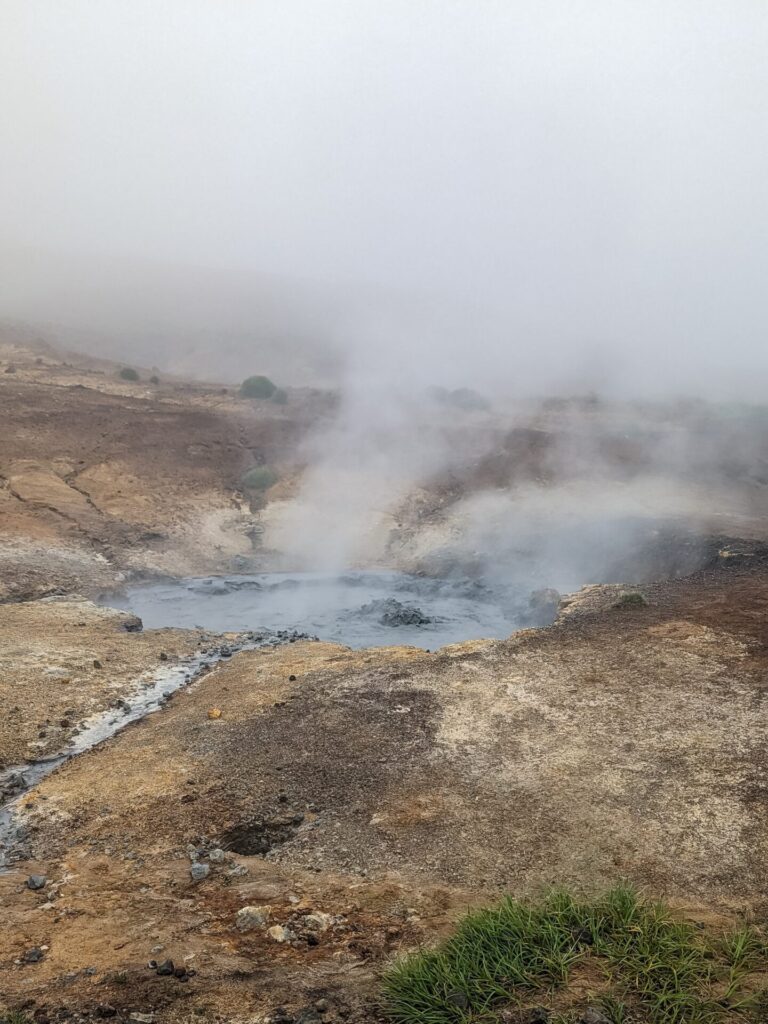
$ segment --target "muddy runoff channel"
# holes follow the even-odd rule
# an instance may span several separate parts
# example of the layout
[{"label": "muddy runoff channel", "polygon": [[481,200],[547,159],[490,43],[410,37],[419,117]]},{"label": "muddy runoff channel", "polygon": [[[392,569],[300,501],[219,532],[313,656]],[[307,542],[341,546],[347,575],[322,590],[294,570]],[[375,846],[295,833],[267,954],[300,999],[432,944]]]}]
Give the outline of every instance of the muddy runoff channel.
[{"label": "muddy runoff channel", "polygon": [[39,782],[69,760],[111,738],[127,726],[160,709],[174,692],[198,679],[220,662],[238,652],[317,638],[304,634],[287,631],[250,631],[176,664],[161,667],[138,678],[133,692],[120,699],[116,706],[95,714],[82,722],[70,744],[56,756],[7,767],[0,772],[0,871],[15,860],[24,858],[25,831],[21,813],[25,795]]}]

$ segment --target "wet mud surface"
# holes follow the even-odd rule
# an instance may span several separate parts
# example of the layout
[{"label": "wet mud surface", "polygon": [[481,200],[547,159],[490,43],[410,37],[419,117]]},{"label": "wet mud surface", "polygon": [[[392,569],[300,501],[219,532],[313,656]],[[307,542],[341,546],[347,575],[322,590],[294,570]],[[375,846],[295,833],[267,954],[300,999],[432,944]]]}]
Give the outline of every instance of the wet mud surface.
[{"label": "wet mud surface", "polygon": [[536,613],[523,587],[493,587],[472,579],[442,580],[391,572],[351,572],[343,573],[273,573],[248,576],[213,577],[150,583],[126,588],[124,594],[104,596],[105,603],[139,615],[149,628],[175,627],[227,631],[251,629],[298,630],[355,648],[396,645],[412,645],[430,649],[470,639],[503,637],[529,623]]}]

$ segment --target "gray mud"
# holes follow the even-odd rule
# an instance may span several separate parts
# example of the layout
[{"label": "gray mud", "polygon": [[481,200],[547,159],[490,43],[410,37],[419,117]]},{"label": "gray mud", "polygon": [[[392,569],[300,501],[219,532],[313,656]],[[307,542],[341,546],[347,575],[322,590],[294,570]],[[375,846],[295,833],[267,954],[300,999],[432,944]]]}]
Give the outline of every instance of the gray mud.
[{"label": "gray mud", "polygon": [[361,571],[338,574],[314,573],[287,573],[199,578],[148,583],[130,587],[120,595],[106,597],[102,603],[138,614],[147,628],[167,627],[198,628],[219,632],[259,629],[304,631],[353,648],[404,645],[433,649],[452,643],[481,638],[503,638],[531,623],[530,593],[468,580],[441,580],[398,573]]}]

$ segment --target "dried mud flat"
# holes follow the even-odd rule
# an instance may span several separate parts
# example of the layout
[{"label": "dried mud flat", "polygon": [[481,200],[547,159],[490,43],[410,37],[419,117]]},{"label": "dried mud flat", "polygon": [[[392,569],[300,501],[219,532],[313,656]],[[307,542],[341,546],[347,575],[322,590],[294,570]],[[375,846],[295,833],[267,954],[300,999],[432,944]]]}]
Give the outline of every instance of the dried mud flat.
[{"label": "dried mud flat", "polygon": [[[508,890],[523,894],[549,882],[569,882],[590,890],[626,877],[701,916],[765,916],[766,829],[765,699],[768,574],[763,554],[731,559],[714,572],[647,588],[648,607],[616,608],[608,589],[602,608],[594,589],[552,628],[521,633],[508,641],[464,644],[433,653],[401,648],[356,652],[318,642],[239,654],[176,695],[166,708],[62,768],[30,792],[24,811],[31,857],[0,878],[6,925],[0,949],[0,989],[9,1003],[34,1005],[45,1017],[63,1013],[148,1013],[169,1021],[207,1015],[253,1020],[281,1006],[309,1018],[376,1020],[376,973],[392,954],[440,934],[462,909]],[[271,907],[267,925],[287,927],[293,940],[279,943],[264,927],[244,932],[237,927],[237,910],[252,905]],[[183,981],[148,969],[147,961],[168,959],[195,972]],[[200,882],[191,877],[190,852],[209,871]],[[25,883],[29,874],[46,875],[45,888],[30,892]],[[23,963],[27,949],[44,951],[38,963]],[[154,643],[148,636],[128,635],[127,644]]]},{"label": "dried mud flat", "polygon": [[[19,1009],[37,1022],[103,1018],[127,1021],[376,1021],[379,971],[396,954],[443,935],[466,907],[556,882],[594,890],[624,877],[709,922],[768,918],[764,881],[768,867],[766,740],[768,557],[759,539],[730,546],[710,571],[643,588],[647,605],[616,607],[619,587],[588,587],[567,603],[554,627],[518,633],[509,640],[463,643],[434,653],[399,647],[365,651],[307,642],[236,654],[177,692],[163,708],[61,767],[26,793],[18,808],[23,857],[1,874],[0,1009]],[[255,555],[254,513],[235,486],[250,459],[290,462],[318,408],[251,410],[217,388],[169,383],[154,389],[115,381],[114,367],[9,348],[0,352],[15,372],[2,376],[0,474],[0,766],[49,756],[64,748],[82,720],[131,696],[142,680],[224,640],[195,630],[130,631],[127,616],[98,607],[87,598],[136,572],[206,572]],[[764,535],[762,485],[750,485],[746,537]]]}]

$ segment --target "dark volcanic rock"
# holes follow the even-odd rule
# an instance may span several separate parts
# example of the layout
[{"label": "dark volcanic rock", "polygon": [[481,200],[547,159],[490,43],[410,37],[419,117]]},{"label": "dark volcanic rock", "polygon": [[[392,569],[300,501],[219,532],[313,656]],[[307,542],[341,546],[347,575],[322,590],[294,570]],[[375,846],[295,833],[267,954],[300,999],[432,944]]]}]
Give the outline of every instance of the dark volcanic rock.
[{"label": "dark volcanic rock", "polygon": [[123,630],[127,632],[143,632],[143,623],[140,617],[132,614],[128,614],[123,619],[121,625]]},{"label": "dark volcanic rock", "polygon": [[410,626],[417,626],[430,624],[433,620],[427,616],[417,607],[406,605],[393,598],[387,598],[373,601],[361,607],[357,614],[368,617],[376,617],[380,624],[391,627]]}]

